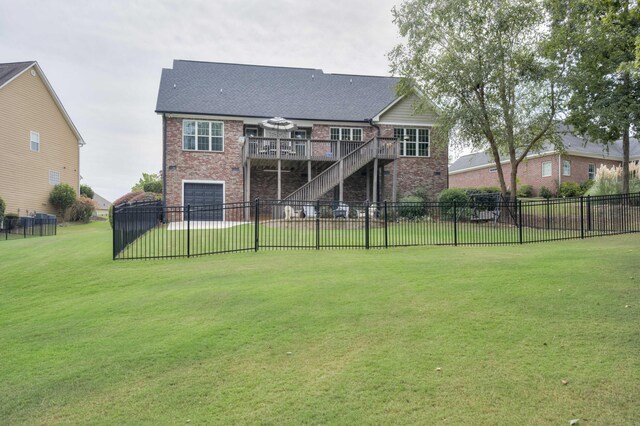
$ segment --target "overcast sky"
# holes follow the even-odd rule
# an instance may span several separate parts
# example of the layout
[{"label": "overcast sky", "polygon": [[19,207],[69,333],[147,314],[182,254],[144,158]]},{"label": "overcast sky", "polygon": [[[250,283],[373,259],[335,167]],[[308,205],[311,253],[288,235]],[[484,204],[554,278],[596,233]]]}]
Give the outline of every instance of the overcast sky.
[{"label": "overcast sky", "polygon": [[161,70],[172,66],[173,59],[315,68],[322,68],[324,72],[375,75],[390,75],[387,54],[399,41],[397,29],[392,22],[391,8],[402,0],[269,0],[158,1],[114,0],[43,1],[0,0],[0,62],[38,61],[86,143],[81,150],[81,181],[111,201],[130,190],[144,172],[158,172],[161,168],[161,118],[154,113]]}]

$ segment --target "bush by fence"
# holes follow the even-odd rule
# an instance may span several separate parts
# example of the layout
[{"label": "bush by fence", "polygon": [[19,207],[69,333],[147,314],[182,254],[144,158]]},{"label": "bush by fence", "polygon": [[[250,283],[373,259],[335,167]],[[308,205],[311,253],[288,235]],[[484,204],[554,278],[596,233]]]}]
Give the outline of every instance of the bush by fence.
[{"label": "bush by fence", "polygon": [[251,251],[265,249],[380,248],[421,245],[519,244],[635,232],[640,232],[640,194],[594,197],[584,197],[527,201],[511,201],[485,194],[461,201],[377,203],[296,202],[292,203],[267,200],[209,206],[189,206],[163,207],[160,201],[126,204],[113,208],[113,259],[154,258],[190,256],[237,251]]}]

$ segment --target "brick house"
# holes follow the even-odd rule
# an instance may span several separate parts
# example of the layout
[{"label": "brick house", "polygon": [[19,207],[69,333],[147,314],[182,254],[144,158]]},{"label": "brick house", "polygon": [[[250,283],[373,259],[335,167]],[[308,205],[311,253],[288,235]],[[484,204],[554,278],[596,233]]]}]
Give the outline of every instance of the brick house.
[{"label": "brick house", "polygon": [[[397,97],[395,90],[399,78],[324,73],[322,70],[175,60],[171,69],[163,69],[156,108],[163,120],[163,164],[164,198],[167,205],[192,205],[242,202],[257,198],[308,201],[318,200],[373,201],[392,200],[421,188],[433,197],[447,187],[447,149],[431,146],[430,132],[435,120],[434,113],[413,114],[416,96]],[[284,117],[295,124],[295,130],[286,131],[264,128],[260,124],[273,117]]]},{"label": "brick house", "polygon": [[[608,167],[621,165],[623,160],[622,141],[610,145],[608,150],[601,144],[591,143],[571,133],[567,129],[563,129],[560,133],[562,143],[564,147],[563,153],[547,143],[539,152],[531,153],[520,165],[518,169],[519,185],[531,185],[534,191],[534,195],[538,195],[540,190],[544,186],[557,193],[561,182],[574,182],[579,184],[595,177],[596,170],[603,165]],[[499,181],[494,161],[491,155],[484,152],[476,152],[459,158],[449,166],[449,185],[453,188],[462,188],[492,186],[499,186]],[[630,139],[630,161],[640,161],[640,144],[637,139]],[[502,163],[503,171],[507,184],[511,170],[509,161],[505,159]]]}]

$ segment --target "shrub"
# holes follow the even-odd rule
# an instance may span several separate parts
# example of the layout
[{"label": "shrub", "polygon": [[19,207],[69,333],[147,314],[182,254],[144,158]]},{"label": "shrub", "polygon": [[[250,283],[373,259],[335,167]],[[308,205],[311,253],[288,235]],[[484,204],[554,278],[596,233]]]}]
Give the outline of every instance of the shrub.
[{"label": "shrub", "polygon": [[533,195],[533,188],[531,185],[523,184],[525,185],[521,185],[517,191],[517,196],[523,198],[531,198]]},{"label": "shrub", "polygon": [[[622,193],[622,166],[613,166],[609,168],[602,164],[596,171],[596,175],[594,183],[587,192],[588,195],[612,195]],[[630,178],[629,176],[629,193],[640,192],[640,166],[632,161],[629,165]]]},{"label": "shrub", "polygon": [[4,217],[4,216],[6,205],[2,198],[0,198],[0,222],[2,222],[2,220]]},{"label": "shrub", "polygon": [[539,195],[544,198],[547,199],[553,198],[554,197],[554,193],[548,188],[546,186],[542,186],[539,192]]},{"label": "shrub", "polygon": [[458,188],[450,188],[441,192],[439,196],[439,203],[453,203],[454,201],[458,204],[463,205],[468,203],[470,199],[468,192],[469,190]]},{"label": "shrub", "polygon": [[82,184],[80,187],[80,195],[88,198],[93,199],[95,194],[91,187],[87,185]]},{"label": "shrub", "polygon": [[143,191],[145,192],[149,192],[158,194],[162,194],[163,190],[162,181],[151,181],[153,182],[148,182],[144,183],[143,187]]},{"label": "shrub", "polygon": [[61,184],[55,185],[51,192],[49,197],[49,201],[54,207],[58,209],[62,218],[64,217],[64,214],[67,209],[72,206],[76,199],[76,192],[69,184]]},{"label": "shrub", "polygon": [[94,201],[90,198],[85,196],[80,196],[73,204],[70,209],[70,220],[85,223],[89,223],[92,216],[96,209],[96,205]]},{"label": "shrub", "polygon": [[582,195],[582,191],[580,185],[574,182],[562,182],[559,189],[559,195],[562,197],[576,197]]},{"label": "shrub", "polygon": [[455,202],[458,208],[467,207],[469,204],[470,198],[465,189],[455,188],[450,188],[441,192],[439,198],[439,202],[442,203],[441,207],[442,209],[441,214],[442,218],[449,219],[453,218],[454,213],[453,210],[454,210],[453,203]]},{"label": "shrub", "polygon": [[587,191],[593,186],[594,182],[593,180],[589,179],[580,184],[582,194],[586,194]]},{"label": "shrub", "polygon": [[405,218],[410,219],[414,219],[425,216],[426,212],[426,207],[424,203],[424,199],[416,195],[410,195],[400,199],[399,201],[401,204],[399,205],[398,212],[399,216]]},{"label": "shrub", "polygon": [[19,217],[17,214],[13,213],[8,213],[4,216],[3,221],[4,225],[3,225],[6,230],[11,230],[18,226],[19,221]]}]

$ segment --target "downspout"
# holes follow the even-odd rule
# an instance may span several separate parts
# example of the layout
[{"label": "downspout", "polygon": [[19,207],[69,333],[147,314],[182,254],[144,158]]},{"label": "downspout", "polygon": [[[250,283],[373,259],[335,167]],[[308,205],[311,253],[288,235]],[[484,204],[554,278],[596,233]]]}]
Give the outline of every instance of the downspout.
[{"label": "downspout", "polygon": [[377,128],[376,129],[376,136],[379,137],[381,132],[379,125],[373,123],[373,119],[371,118],[367,118],[369,119],[365,119],[365,123],[366,122],[373,127]]},{"label": "downspout", "polygon": [[163,173],[162,172],[163,180],[163,207],[165,211],[167,206],[166,195],[166,181],[167,177],[166,156],[167,149],[166,146],[166,115],[164,112],[162,116],[163,122],[163,163],[162,167]]}]

